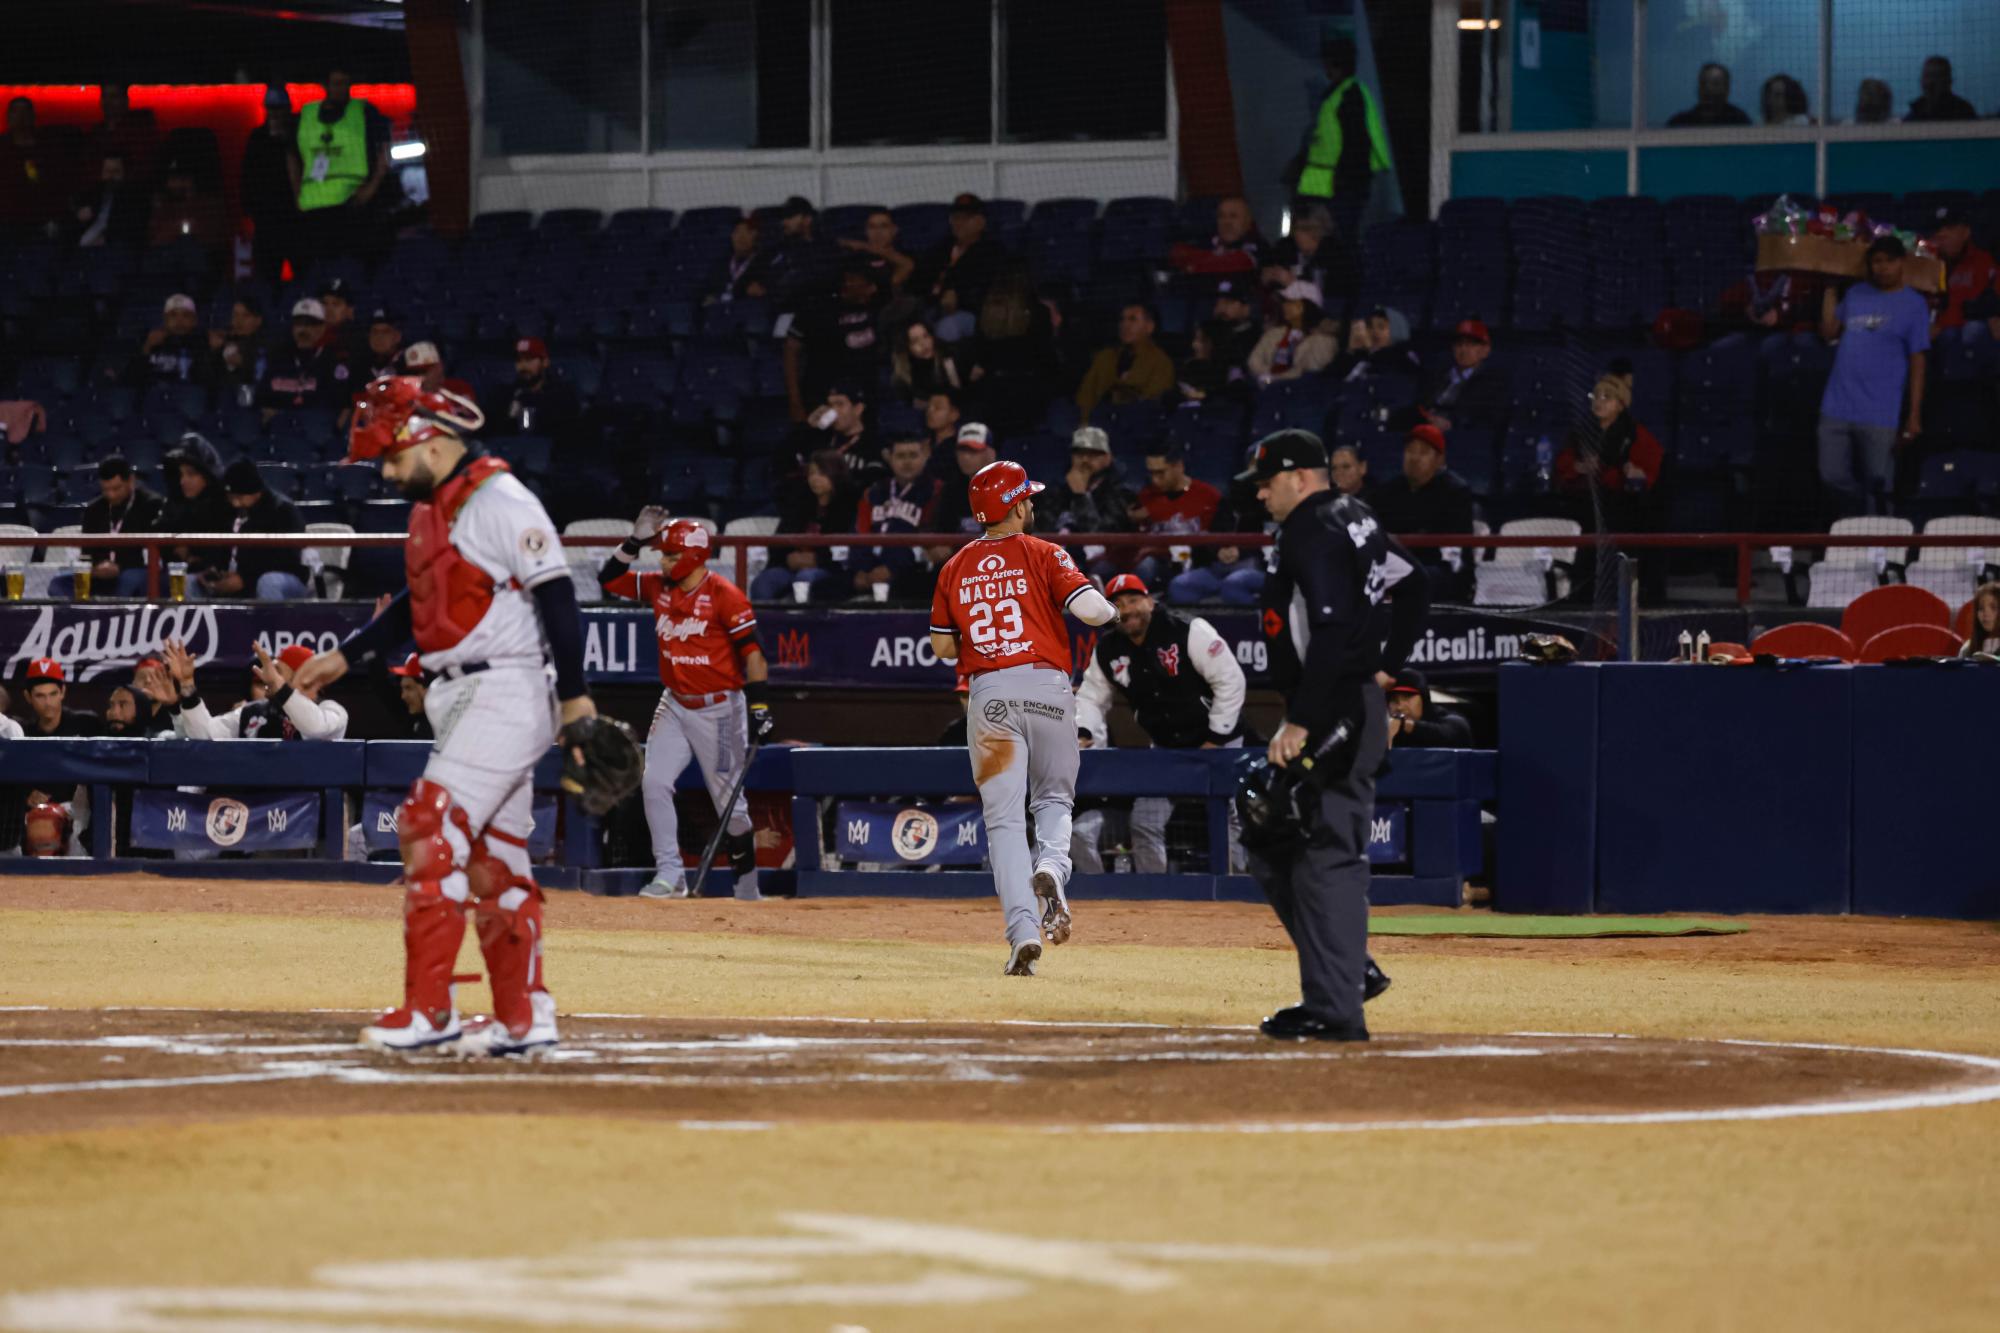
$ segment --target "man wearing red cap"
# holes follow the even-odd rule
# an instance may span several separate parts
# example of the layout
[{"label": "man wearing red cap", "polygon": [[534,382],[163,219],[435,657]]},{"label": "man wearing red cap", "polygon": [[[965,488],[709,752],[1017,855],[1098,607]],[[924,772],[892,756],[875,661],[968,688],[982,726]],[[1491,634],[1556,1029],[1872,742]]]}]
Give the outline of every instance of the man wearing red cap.
[{"label": "man wearing red cap", "polygon": [[[1406,439],[1402,475],[1387,480],[1368,500],[1387,532],[1397,536],[1415,534],[1470,535],[1475,516],[1473,496],[1464,481],[1446,469],[1447,436],[1433,424],[1414,426]],[[1470,566],[1458,548],[1422,548],[1413,553],[1428,575],[1434,600],[1462,600],[1470,590]]]},{"label": "man wearing red cap", "polygon": [[388,675],[395,684],[399,702],[405,712],[404,729],[401,738],[432,741],[435,734],[426,712],[428,677],[422,666],[419,654],[411,653],[403,663],[388,667]]},{"label": "man wearing red cap", "polygon": [[1504,425],[1509,407],[1509,389],[1503,374],[1489,365],[1493,342],[1485,324],[1477,319],[1462,320],[1454,329],[1450,365],[1437,368],[1427,376],[1419,392],[1419,404],[1430,423],[1446,431],[1464,427],[1499,429]]},{"label": "man wearing red cap", "polygon": [[[26,725],[15,733],[29,737],[90,737],[105,735],[103,721],[93,713],[66,708],[66,674],[60,662],[51,657],[32,660],[23,673],[24,692],[30,707]],[[6,791],[5,846],[15,846],[20,836],[23,813],[36,807],[49,807],[64,814],[74,811],[77,826],[71,833],[79,837],[88,819],[87,791],[81,787],[65,786],[59,793],[17,786]]]},{"label": "man wearing red cap", "polygon": [[[1042,930],[1058,945],[1070,936],[1071,920],[1065,889],[1071,870],[1071,822],[1079,755],[1069,630],[1062,614],[1066,611],[1093,627],[1112,621],[1116,611],[1062,548],[1027,534],[1034,521],[1033,495],[1043,490],[1018,463],[1000,460],[979,471],[969,486],[972,511],[985,534],[956,553],[940,571],[933,600],[929,639],[939,659],[956,663],[969,680],[968,724],[975,783],[979,788],[995,886],[1004,911],[1010,953],[1003,974],[1031,977],[1042,952]],[[1025,815],[1034,812],[1037,848],[1031,860]]]},{"label": "man wearing red cap", "polygon": [[531,435],[560,440],[564,439],[580,418],[580,403],[575,389],[563,375],[551,368],[547,347],[540,337],[521,337],[515,342],[515,378],[512,384],[494,394],[486,405],[487,435]]},{"label": "man wearing red cap", "polygon": [[255,681],[263,687],[263,694],[219,715],[212,714],[195,687],[195,662],[181,641],[170,639],[162,646],[161,660],[166,669],[167,680],[155,672],[143,673],[138,683],[171,717],[176,735],[189,739],[278,739],[345,740],[348,716],[342,704],[319,700],[320,687],[294,688],[294,673],[314,655],[305,644],[290,644],[274,660],[260,643],[253,643]]}]

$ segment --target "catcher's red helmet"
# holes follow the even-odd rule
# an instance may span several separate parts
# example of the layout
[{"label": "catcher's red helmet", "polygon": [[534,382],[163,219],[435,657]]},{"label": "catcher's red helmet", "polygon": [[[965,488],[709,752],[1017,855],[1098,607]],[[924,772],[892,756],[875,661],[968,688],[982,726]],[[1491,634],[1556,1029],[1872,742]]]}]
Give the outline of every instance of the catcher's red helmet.
[{"label": "catcher's red helmet", "polygon": [[989,527],[1002,522],[1018,502],[1046,489],[1041,483],[1031,481],[1020,463],[1003,460],[986,465],[969,482],[969,495],[972,514],[979,523]]},{"label": "catcher's red helmet", "polygon": [[26,856],[45,857],[62,856],[67,852],[72,830],[72,817],[60,804],[42,803],[29,808],[24,817],[22,849]]},{"label": "catcher's red helmet", "polygon": [[711,551],[710,535],[703,525],[693,520],[681,519],[670,523],[658,534],[657,543],[667,562],[666,574],[669,581],[678,582],[706,563]]},{"label": "catcher's red helmet", "polygon": [[469,400],[445,389],[425,390],[419,377],[383,376],[371,382],[357,398],[350,428],[349,452],[345,461],[351,463],[393,455],[442,433],[465,437],[484,426],[483,412]]}]

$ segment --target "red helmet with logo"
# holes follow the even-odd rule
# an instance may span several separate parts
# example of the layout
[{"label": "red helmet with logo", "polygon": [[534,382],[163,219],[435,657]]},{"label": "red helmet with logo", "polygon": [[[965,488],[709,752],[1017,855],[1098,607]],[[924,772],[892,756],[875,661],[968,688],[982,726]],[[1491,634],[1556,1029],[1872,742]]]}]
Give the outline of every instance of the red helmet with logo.
[{"label": "red helmet with logo", "polygon": [[658,536],[657,543],[667,562],[666,575],[669,580],[677,583],[705,564],[711,552],[710,534],[701,523],[687,518],[670,522]]},{"label": "red helmet with logo", "polygon": [[40,858],[66,855],[72,831],[72,820],[70,815],[60,804],[42,803],[29,808],[24,817],[22,844],[23,854]]},{"label": "red helmet with logo", "polygon": [[439,434],[467,437],[485,425],[482,411],[470,400],[444,389],[425,390],[419,377],[383,376],[371,382],[357,397],[350,427],[349,453],[345,461],[351,463],[391,456]]},{"label": "red helmet with logo", "polygon": [[986,465],[969,482],[970,505],[974,518],[984,526],[993,526],[1003,521],[1018,502],[1045,490],[1044,485],[1029,479],[1024,468],[1019,463],[1003,460]]}]

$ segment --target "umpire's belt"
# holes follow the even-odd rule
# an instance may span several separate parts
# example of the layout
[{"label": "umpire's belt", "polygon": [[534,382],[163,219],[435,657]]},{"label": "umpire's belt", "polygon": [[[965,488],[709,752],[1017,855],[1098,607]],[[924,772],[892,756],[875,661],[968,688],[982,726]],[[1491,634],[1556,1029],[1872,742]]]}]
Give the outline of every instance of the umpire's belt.
[{"label": "umpire's belt", "polygon": [[689,694],[676,691],[671,694],[676,702],[687,708],[704,708],[728,702],[733,692],[727,691],[702,694]]}]

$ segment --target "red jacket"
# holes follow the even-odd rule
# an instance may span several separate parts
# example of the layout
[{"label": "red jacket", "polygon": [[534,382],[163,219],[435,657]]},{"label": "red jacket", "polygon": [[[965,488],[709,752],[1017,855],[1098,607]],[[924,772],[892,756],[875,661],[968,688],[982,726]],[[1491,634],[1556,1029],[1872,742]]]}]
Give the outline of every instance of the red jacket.
[{"label": "red jacket", "polygon": [[1962,327],[1966,322],[1964,306],[1993,288],[2000,269],[1990,254],[1969,243],[1958,262],[1950,267],[1946,281],[1945,302],[1937,317],[1937,323],[1940,328]]},{"label": "red jacket", "polygon": [[[1621,423],[1629,423],[1634,433],[1622,461],[1615,463],[1605,462],[1598,470],[1598,480],[1602,489],[1621,492],[1626,488],[1625,461],[1635,464],[1645,475],[1645,489],[1650,490],[1657,484],[1664,458],[1664,448],[1646,427],[1631,420],[1627,412],[1605,432],[1611,438]],[[1554,461],[1554,478],[1557,489],[1565,491],[1580,491],[1585,489],[1586,474],[1580,465],[1576,437],[1573,435]]]}]

